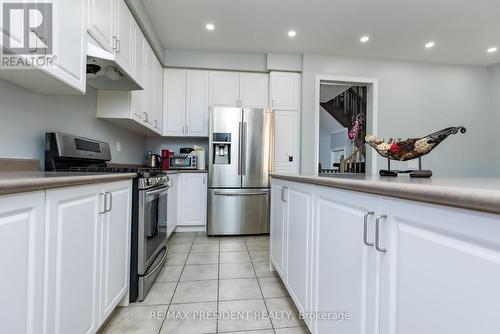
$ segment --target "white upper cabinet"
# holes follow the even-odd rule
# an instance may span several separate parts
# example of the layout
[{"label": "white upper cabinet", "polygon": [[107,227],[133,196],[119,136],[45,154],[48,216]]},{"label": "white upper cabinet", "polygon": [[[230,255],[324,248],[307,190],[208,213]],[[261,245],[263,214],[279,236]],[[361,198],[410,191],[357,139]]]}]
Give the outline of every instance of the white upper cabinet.
[{"label": "white upper cabinet", "polygon": [[269,94],[269,75],[264,73],[240,73],[240,96],[241,106],[244,108],[268,108]]},{"label": "white upper cabinet", "polygon": [[164,73],[163,68],[156,56],[151,49],[152,59],[152,75],[151,79],[152,81],[151,92],[152,106],[151,111],[152,117],[151,124],[155,132],[162,133],[163,123],[163,77]]},{"label": "white upper cabinet", "polygon": [[274,172],[287,172],[289,173],[298,172],[298,157],[299,135],[298,127],[299,125],[299,113],[292,111],[275,111],[275,138],[274,161]]},{"label": "white upper cabinet", "polygon": [[180,136],[203,137],[208,136],[208,128],[209,108],[208,104],[209,84],[209,72],[200,70],[168,69],[165,72],[164,113],[164,136]]},{"label": "white upper cabinet", "polygon": [[186,79],[186,136],[208,136],[209,108],[208,96],[209,86],[209,75],[208,71],[188,70]]},{"label": "white upper cabinet", "polygon": [[[35,92],[51,94],[83,94],[86,90],[86,56],[87,40],[86,25],[87,0],[53,0],[53,25],[52,34],[44,38],[52,38],[52,54],[48,54],[45,58],[46,65],[32,67],[28,70],[14,68],[0,70],[0,78],[10,81],[20,86]],[[24,26],[22,20],[13,20],[10,24],[22,30]],[[41,39],[36,38],[37,48],[40,48]],[[32,58],[31,54],[26,56]]]},{"label": "white upper cabinet", "polygon": [[298,111],[300,108],[299,102],[300,100],[299,96],[300,92],[300,74],[296,73],[278,72],[271,72],[270,79],[270,100],[271,108],[278,110],[293,110]]},{"label": "white upper cabinet", "polygon": [[217,71],[215,72],[210,72],[210,95],[209,102],[210,106],[231,107],[241,107],[241,104],[239,92],[239,72],[231,72]]},{"label": "white upper cabinet", "polygon": [[2,321],[0,321],[0,333],[41,334],[42,322],[43,287],[44,235],[44,210],[45,192],[34,193],[0,197],[0,243],[1,247],[0,258],[0,266],[3,272],[1,279],[0,292],[3,301],[0,306]]},{"label": "white upper cabinet", "polygon": [[117,63],[131,76],[135,78],[134,67],[134,58],[135,52],[134,48],[135,40],[135,30],[136,23],[124,0],[116,0],[115,36],[116,40],[115,45],[115,55]]},{"label": "white upper cabinet", "polygon": [[110,52],[114,52],[116,42],[116,38],[114,34],[115,30],[115,24],[114,20],[115,14],[115,3],[123,1],[124,0],[89,0],[88,30],[92,37],[106,50]]},{"label": "white upper cabinet", "polygon": [[146,81],[147,77],[146,73],[147,67],[146,60],[147,52],[146,54],[147,42],[140,28],[136,24],[134,29],[135,35],[135,41],[134,71],[136,80],[145,90],[131,91],[131,117],[138,122],[142,124],[144,121],[145,116],[143,107],[146,103],[147,95],[147,90]]},{"label": "white upper cabinet", "polygon": [[185,136],[186,98],[186,70],[182,69],[166,69],[164,77],[165,84],[164,101],[164,117],[163,134],[166,136]]}]

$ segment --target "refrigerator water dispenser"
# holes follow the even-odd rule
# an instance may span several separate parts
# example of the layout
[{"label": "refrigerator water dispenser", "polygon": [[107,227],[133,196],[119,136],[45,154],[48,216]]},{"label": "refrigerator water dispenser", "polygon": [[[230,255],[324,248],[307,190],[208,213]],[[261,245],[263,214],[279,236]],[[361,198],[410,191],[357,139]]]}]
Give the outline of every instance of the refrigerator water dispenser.
[{"label": "refrigerator water dispenser", "polygon": [[231,164],[231,133],[213,133],[213,164]]}]

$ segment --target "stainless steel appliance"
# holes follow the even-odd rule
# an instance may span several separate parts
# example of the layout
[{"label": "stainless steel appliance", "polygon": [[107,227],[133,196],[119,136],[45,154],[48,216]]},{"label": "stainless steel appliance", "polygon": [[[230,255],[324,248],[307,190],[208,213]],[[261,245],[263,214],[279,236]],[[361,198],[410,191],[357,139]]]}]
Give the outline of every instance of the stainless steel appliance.
[{"label": "stainless steel appliance", "polygon": [[168,196],[171,181],[168,176],[157,168],[146,168],[134,166],[109,166],[108,163],[111,159],[109,144],[101,141],[60,133],[46,133],[45,160],[45,171],[55,171],[117,173],[137,173],[138,177],[133,180],[132,205],[131,247],[130,302],[143,301],[149,290],[165,263],[167,250],[167,218]]},{"label": "stainless steel appliance", "polygon": [[198,168],[198,160],[196,155],[190,154],[177,154],[170,157],[170,169],[192,169],[194,170]]},{"label": "stainless steel appliance", "polygon": [[162,157],[156,154],[154,154],[150,151],[149,150],[148,155],[146,161],[146,165],[151,168],[160,168],[162,163]]},{"label": "stainless steel appliance", "polygon": [[263,234],[269,233],[269,203],[270,199],[269,178],[269,172],[271,168],[271,150],[273,138],[273,111],[262,109],[210,108],[209,149],[209,180],[208,203],[208,224],[207,235],[218,235]]}]

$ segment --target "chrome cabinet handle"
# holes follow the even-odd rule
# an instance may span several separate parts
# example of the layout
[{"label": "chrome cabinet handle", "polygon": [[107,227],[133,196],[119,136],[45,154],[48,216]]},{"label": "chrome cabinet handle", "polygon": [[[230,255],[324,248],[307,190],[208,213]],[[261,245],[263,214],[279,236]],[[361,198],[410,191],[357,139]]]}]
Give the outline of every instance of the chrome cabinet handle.
[{"label": "chrome cabinet handle", "polygon": [[380,244],[380,224],[381,220],[384,220],[388,217],[385,215],[378,215],[376,219],[376,223],[375,242],[375,246],[378,252],[384,253],[387,252],[387,249],[381,247]]},{"label": "chrome cabinet handle", "polygon": [[189,133],[189,128],[190,127],[186,126],[186,134]]},{"label": "chrome cabinet handle", "polygon": [[113,205],[113,194],[109,192],[106,193],[108,194],[110,198],[109,202],[110,206],[109,207],[108,212],[112,211]]},{"label": "chrome cabinet handle", "polygon": [[116,46],[116,51],[118,54],[121,50],[121,46],[120,41],[117,37],[116,41],[117,39]]},{"label": "chrome cabinet handle", "polygon": [[285,198],[285,192],[288,188],[285,186],[284,185],[281,189],[281,198],[282,202],[285,202],[286,204],[287,200]]},{"label": "chrome cabinet handle", "polygon": [[373,211],[369,211],[364,214],[364,230],[363,241],[366,246],[373,247],[374,245],[374,243],[368,241],[368,218],[370,215],[374,215],[374,213]]},{"label": "chrome cabinet handle", "polygon": [[113,51],[116,51],[117,47],[117,38],[118,37],[114,36],[112,38],[112,47]]},{"label": "chrome cabinet handle", "polygon": [[100,193],[99,196],[102,196],[103,200],[103,204],[102,206],[104,211],[99,212],[100,215],[102,215],[106,213],[107,212],[106,208],[107,204],[106,201],[107,195],[104,193]]}]

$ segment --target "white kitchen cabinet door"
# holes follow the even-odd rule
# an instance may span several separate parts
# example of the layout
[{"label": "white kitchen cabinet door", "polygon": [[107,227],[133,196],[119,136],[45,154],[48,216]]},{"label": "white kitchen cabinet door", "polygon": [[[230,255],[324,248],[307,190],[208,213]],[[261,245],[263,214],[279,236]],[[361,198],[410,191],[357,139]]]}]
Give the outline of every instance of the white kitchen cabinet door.
[{"label": "white kitchen cabinet door", "polygon": [[147,42],[139,26],[136,24],[134,29],[135,35],[135,41],[134,71],[136,80],[145,90],[133,91],[131,93],[131,118],[142,124],[145,117],[144,112],[147,96],[147,67],[146,56],[147,58],[146,46]]},{"label": "white kitchen cabinet door", "polygon": [[153,78],[154,81],[152,95],[154,108],[152,112],[153,114],[153,126],[155,131],[160,134],[162,133],[163,125],[163,76],[164,72],[162,66],[154,54],[153,55],[153,65],[154,69]]},{"label": "white kitchen cabinet door", "polygon": [[378,211],[379,202],[377,197],[348,191],[337,190],[330,188],[317,187],[315,197],[313,253],[314,265],[312,285],[313,294],[312,303],[312,312],[348,312],[351,320],[345,321],[338,321],[330,319],[316,321],[314,334],[322,334],[341,333],[346,334],[377,333],[375,316],[377,271],[376,262],[377,253],[373,246],[366,245],[364,241],[371,245],[374,241],[374,214],[368,214],[367,219],[367,232],[365,241],[364,218],[367,213]]},{"label": "white kitchen cabinet door", "polygon": [[0,279],[0,292],[2,299],[0,310],[1,317],[0,326],[0,333],[40,334],[42,326],[43,304],[43,281],[45,206],[44,208],[45,192],[34,193],[4,196],[0,197],[0,261],[0,265],[3,273]]},{"label": "white kitchen cabinet door", "polygon": [[134,70],[135,40],[134,28],[136,24],[135,20],[129,10],[124,0],[116,0],[115,7],[116,5],[115,14],[115,33],[117,41],[115,48],[115,55],[117,63],[131,76],[135,77]]},{"label": "white kitchen cabinet door", "polygon": [[182,69],[166,69],[164,77],[165,82],[164,103],[164,115],[163,134],[166,136],[185,136],[186,112],[186,70]]},{"label": "white kitchen cabinet door", "polygon": [[297,112],[285,111],[275,111],[275,141],[274,164],[274,171],[278,173],[284,172],[289,173],[298,172],[298,164],[299,158],[298,154],[299,146],[298,118],[299,116]]},{"label": "white kitchen cabinet door", "polygon": [[179,175],[179,226],[206,226],[207,196],[207,190],[206,173],[184,173]]},{"label": "white kitchen cabinet door", "polygon": [[458,334],[481,333],[497,333],[500,326],[499,308],[500,292],[498,285],[500,281],[500,216],[489,214],[396,199],[383,199],[381,212],[387,215],[387,219],[381,221],[381,247],[386,249],[386,253],[382,256],[381,295],[381,310],[380,333],[389,334],[434,334],[451,333]]},{"label": "white kitchen cabinet door", "polygon": [[186,95],[186,135],[196,137],[208,137],[209,108],[208,98],[209,86],[209,71],[193,70],[187,70]]},{"label": "white kitchen cabinet door", "polygon": [[178,207],[179,199],[178,201],[179,181],[179,174],[173,174],[169,176],[171,186],[168,192],[167,216],[167,238],[174,232],[178,224]]},{"label": "white kitchen cabinet door", "polygon": [[101,300],[101,322],[103,322],[113,311],[123,297],[127,294],[129,285],[130,243],[131,215],[131,181],[120,181],[122,182],[107,183],[103,185],[102,193],[109,193],[107,203],[109,212],[102,216],[101,233],[101,257],[100,255],[101,288],[99,293]]},{"label": "white kitchen cabinet door", "polygon": [[270,249],[272,262],[275,268],[283,279],[284,278],[286,257],[285,255],[287,216],[288,209],[287,202],[287,194],[286,187],[287,183],[281,180],[276,179],[272,179],[271,186],[271,216],[270,239]]},{"label": "white kitchen cabinet door", "polygon": [[[115,29],[115,2],[124,0],[89,0],[88,25],[88,32],[105,50],[114,53],[115,44],[116,40],[114,35]],[[70,18],[73,15],[69,15]]]},{"label": "white kitchen cabinet door", "polygon": [[300,74],[296,73],[280,72],[271,72],[270,77],[270,93],[271,99],[270,103],[272,108],[276,110],[293,110],[298,111],[300,108],[299,102],[300,88]]},{"label": "white kitchen cabinet door", "polygon": [[209,102],[210,106],[231,107],[241,107],[241,103],[239,95],[240,90],[239,83],[240,74],[237,72],[231,72],[215,71],[210,73]]},{"label": "white kitchen cabinet door", "polygon": [[311,272],[311,241],[313,189],[313,185],[288,182],[288,188],[286,192],[288,203],[286,238],[286,282],[291,296],[300,312],[305,312],[310,309],[309,307]]},{"label": "white kitchen cabinet door", "polygon": [[269,94],[269,75],[262,73],[240,73],[240,100],[243,108],[268,108]]},{"label": "white kitchen cabinet door", "polygon": [[97,330],[99,321],[99,273],[100,235],[102,220],[100,212],[104,212],[104,196],[100,196],[101,186],[87,186],[66,188],[46,191],[46,243],[44,286],[44,334],[93,333]]}]

